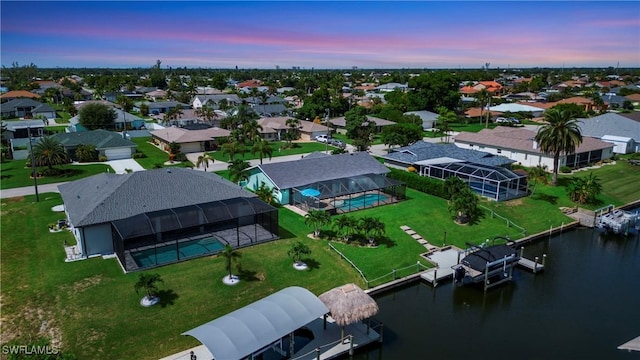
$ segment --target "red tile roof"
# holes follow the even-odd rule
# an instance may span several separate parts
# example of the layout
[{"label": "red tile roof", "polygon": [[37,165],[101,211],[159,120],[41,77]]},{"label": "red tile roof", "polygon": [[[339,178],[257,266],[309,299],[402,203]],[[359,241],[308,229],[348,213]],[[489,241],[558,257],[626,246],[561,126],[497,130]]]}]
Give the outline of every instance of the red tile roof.
[{"label": "red tile roof", "polygon": [[24,90],[13,90],[15,91],[10,91],[2,95],[0,95],[0,98],[5,99],[10,98],[8,99],[19,98],[26,98],[39,99],[40,95],[35,94],[31,92]]}]

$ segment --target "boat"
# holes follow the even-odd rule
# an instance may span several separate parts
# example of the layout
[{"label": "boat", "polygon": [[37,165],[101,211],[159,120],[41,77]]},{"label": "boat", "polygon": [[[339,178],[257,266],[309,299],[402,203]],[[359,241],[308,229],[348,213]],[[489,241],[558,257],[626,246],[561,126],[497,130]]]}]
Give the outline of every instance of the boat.
[{"label": "boat", "polygon": [[513,267],[517,265],[520,258],[520,253],[516,250],[514,242],[508,240],[506,244],[496,244],[480,246],[469,244],[468,252],[460,262],[461,263],[452,266],[454,273],[454,282],[466,285],[483,283],[485,290],[489,288],[511,280],[512,276]]},{"label": "boat", "polygon": [[615,234],[621,234],[628,235],[631,230],[640,226],[640,211],[631,212],[620,209],[609,209],[611,211],[597,215],[595,227],[606,232],[611,232]]}]

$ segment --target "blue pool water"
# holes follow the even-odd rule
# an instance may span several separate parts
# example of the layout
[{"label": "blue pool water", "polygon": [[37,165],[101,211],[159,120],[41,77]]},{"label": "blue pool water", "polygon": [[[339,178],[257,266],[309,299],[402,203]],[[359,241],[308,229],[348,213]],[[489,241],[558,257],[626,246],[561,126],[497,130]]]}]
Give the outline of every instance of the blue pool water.
[{"label": "blue pool water", "polygon": [[351,211],[364,208],[369,207],[378,203],[379,201],[382,202],[386,201],[388,198],[387,196],[380,194],[365,194],[349,199],[345,199],[342,205],[336,207],[336,209],[344,211]]},{"label": "blue pool water", "polygon": [[212,237],[181,242],[179,242],[177,251],[175,244],[149,249],[139,251],[131,254],[137,265],[142,268],[157,265],[173,262],[184,259],[207,254],[219,252],[224,249],[224,244]]}]

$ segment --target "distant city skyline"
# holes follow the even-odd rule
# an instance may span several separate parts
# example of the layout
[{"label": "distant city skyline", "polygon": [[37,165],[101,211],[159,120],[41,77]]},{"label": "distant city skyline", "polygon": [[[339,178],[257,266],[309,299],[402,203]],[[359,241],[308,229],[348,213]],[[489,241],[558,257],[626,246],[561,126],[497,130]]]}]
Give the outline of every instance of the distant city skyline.
[{"label": "distant city skyline", "polygon": [[324,69],[377,68],[480,68],[487,62],[491,68],[575,67],[640,67],[640,2],[631,1],[613,2],[562,2],[546,1],[494,2],[428,1],[394,2],[383,1],[351,2],[194,1],[186,2],[164,1],[68,1],[4,1],[0,1],[0,54],[2,66],[34,64],[40,68],[61,67],[151,67],[160,59],[163,67],[174,67],[287,69],[292,67]]}]

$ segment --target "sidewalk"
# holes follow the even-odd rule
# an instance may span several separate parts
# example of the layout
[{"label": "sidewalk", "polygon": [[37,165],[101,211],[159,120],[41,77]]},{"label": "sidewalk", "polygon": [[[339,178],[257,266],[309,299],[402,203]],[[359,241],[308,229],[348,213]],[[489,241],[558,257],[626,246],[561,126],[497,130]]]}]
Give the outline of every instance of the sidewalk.
[{"label": "sidewalk", "polygon": [[179,352],[161,359],[159,360],[190,360],[190,351],[193,351],[196,356],[197,360],[213,360],[213,355],[209,351],[204,345],[201,345],[196,347]]}]

